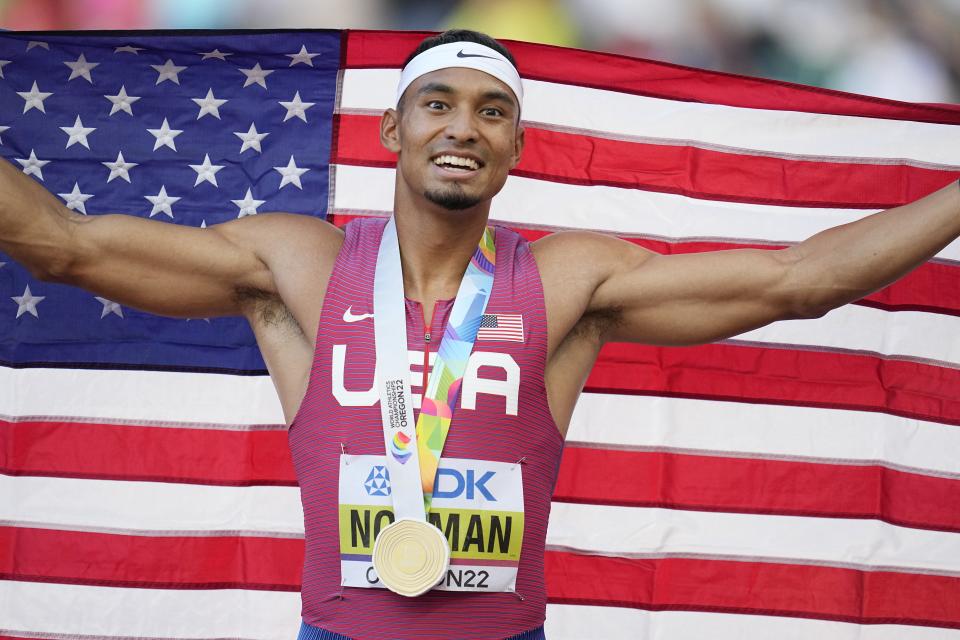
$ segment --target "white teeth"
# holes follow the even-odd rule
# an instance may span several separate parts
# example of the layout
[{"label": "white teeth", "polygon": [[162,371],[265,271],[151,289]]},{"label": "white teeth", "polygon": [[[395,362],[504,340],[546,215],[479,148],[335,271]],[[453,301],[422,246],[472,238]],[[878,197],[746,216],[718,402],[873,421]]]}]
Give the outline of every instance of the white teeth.
[{"label": "white teeth", "polygon": [[479,163],[472,159],[449,155],[443,155],[434,159],[434,163],[439,166],[446,165],[450,165],[467,168],[468,169],[475,170],[479,169]]}]

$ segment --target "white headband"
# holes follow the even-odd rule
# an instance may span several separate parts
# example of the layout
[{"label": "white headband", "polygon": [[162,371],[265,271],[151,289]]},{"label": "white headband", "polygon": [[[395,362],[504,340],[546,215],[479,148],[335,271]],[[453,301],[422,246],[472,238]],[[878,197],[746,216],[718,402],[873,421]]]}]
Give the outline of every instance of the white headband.
[{"label": "white headband", "polygon": [[518,106],[522,106],[523,92],[520,76],[516,68],[500,53],[484,45],[468,41],[451,43],[435,46],[421,53],[411,60],[402,70],[396,98],[398,105],[402,95],[409,85],[422,75],[441,69],[454,67],[471,68],[487,73],[506,84],[514,93],[518,101]]}]

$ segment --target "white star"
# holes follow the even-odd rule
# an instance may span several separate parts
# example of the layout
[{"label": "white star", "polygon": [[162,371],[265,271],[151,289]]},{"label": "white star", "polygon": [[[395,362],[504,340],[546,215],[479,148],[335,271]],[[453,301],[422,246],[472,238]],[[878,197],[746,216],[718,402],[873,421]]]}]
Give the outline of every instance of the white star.
[{"label": "white star", "polygon": [[40,47],[49,50],[50,48],[48,42],[38,41],[29,41],[27,45],[26,51],[30,51],[32,49],[36,47]]},{"label": "white star", "polygon": [[12,62],[9,60],[0,60],[0,79],[4,78],[3,71],[3,67]]},{"label": "white star", "polygon": [[[9,126],[0,126],[0,134],[1,134],[10,128]],[[2,137],[0,137],[0,145],[2,145]]]},{"label": "white star", "polygon": [[287,111],[283,121],[285,122],[292,117],[297,117],[306,122],[307,122],[305,111],[317,103],[302,102],[299,95],[299,91],[296,91],[294,98],[290,101],[280,101],[279,104],[284,107]]},{"label": "white star", "polygon": [[72,80],[78,77],[82,77],[92,84],[92,79],[90,73],[91,70],[101,63],[86,62],[85,55],[81,53],[78,59],[72,62],[65,62],[63,63],[71,69],[71,73],[68,81]]},{"label": "white star", "polygon": [[126,112],[132,116],[133,115],[131,105],[135,102],[141,99],[140,97],[130,96],[125,92],[125,86],[121,86],[120,92],[116,95],[105,95],[103,96],[113,104],[109,115],[112,115],[121,110]]},{"label": "white star", "polygon": [[156,140],[153,150],[155,151],[162,146],[166,146],[176,151],[176,147],[174,142],[174,138],[181,134],[183,130],[178,130],[170,129],[166,118],[165,118],[160,129],[148,129],[148,132],[155,136]]},{"label": "white star", "polygon": [[121,152],[118,152],[117,160],[114,162],[102,162],[103,165],[110,169],[110,174],[107,180],[108,183],[118,177],[130,183],[130,177],[128,171],[139,164],[137,163],[130,163],[125,161]]},{"label": "white star", "polygon": [[85,202],[93,196],[93,194],[82,194],[76,181],[71,193],[62,193],[56,194],[65,200],[67,208],[72,210],[76,210],[85,215],[86,215]]},{"label": "white star", "polygon": [[101,319],[112,313],[122,318],[124,318],[121,308],[119,304],[104,298],[95,295],[96,300],[103,304],[103,307],[101,315]]},{"label": "white star", "polygon": [[32,108],[36,108],[45,114],[43,100],[54,94],[51,92],[40,92],[36,81],[34,81],[32,88],[30,92],[18,92],[16,93],[26,101],[24,107],[23,113],[25,113]]},{"label": "white star", "polygon": [[219,107],[226,103],[229,100],[223,99],[216,99],[212,92],[212,89],[208,88],[208,94],[203,98],[193,98],[192,100],[200,107],[200,111],[197,117],[198,120],[206,114],[210,114],[220,120]]},{"label": "white star", "polygon": [[72,127],[60,127],[62,131],[68,134],[69,138],[65,147],[68,148],[74,144],[79,143],[88,149],[90,149],[87,139],[88,135],[96,130],[96,128],[84,127],[78,114],[75,123]]},{"label": "white star", "polygon": [[293,66],[302,63],[313,67],[312,58],[321,55],[318,53],[308,53],[304,44],[302,46],[300,52],[293,54],[284,54],[288,57],[291,57],[292,60],[289,66]]},{"label": "white star", "polygon": [[138,56],[138,52],[144,49],[144,48],[128,45],[123,46],[115,47],[115,53],[119,53],[124,52],[132,53]]},{"label": "white star", "polygon": [[160,192],[155,196],[143,196],[154,205],[149,215],[150,218],[161,212],[173,218],[171,206],[182,198],[169,196],[165,190],[165,186],[162,186]]},{"label": "white star", "polygon": [[286,167],[272,167],[281,174],[282,178],[280,185],[281,190],[286,184],[294,184],[297,188],[302,189],[300,177],[310,169],[296,167],[294,156],[291,155],[290,159]]},{"label": "white star", "polygon": [[28,175],[36,175],[42,182],[43,178],[41,168],[51,161],[38,160],[33,150],[32,149],[29,159],[20,159],[18,158],[15,160],[23,166],[23,172]]},{"label": "white star", "polygon": [[261,200],[257,200],[252,197],[252,193],[249,187],[243,200],[230,200],[239,207],[238,219],[250,215],[255,215],[257,212],[257,208],[266,201]]},{"label": "white star", "polygon": [[250,69],[238,69],[247,76],[243,88],[255,83],[260,85],[265,89],[267,88],[265,78],[273,72],[273,70],[263,70],[257,62],[254,67]]},{"label": "white star", "polygon": [[212,51],[197,54],[202,56],[202,60],[205,60],[209,58],[215,58],[226,62],[226,56],[234,55],[232,53],[228,53],[220,52],[217,48]]},{"label": "white star", "polygon": [[149,65],[159,73],[155,86],[166,80],[169,80],[179,85],[179,79],[177,74],[188,67],[184,66],[176,66],[170,58],[162,65]]},{"label": "white star", "polygon": [[28,284],[22,296],[12,296],[11,298],[18,304],[18,308],[16,318],[18,318],[25,313],[29,313],[35,317],[39,317],[37,312],[36,305],[47,297],[45,296],[33,296]]},{"label": "white star", "polygon": [[210,162],[209,155],[206,154],[202,165],[189,165],[191,169],[197,172],[197,176],[194,187],[198,186],[201,182],[205,181],[209,182],[216,187],[218,187],[215,174],[225,166],[221,165],[214,165]]},{"label": "white star", "polygon": [[243,143],[240,153],[242,153],[249,148],[253,148],[258,152],[262,152],[260,142],[270,133],[258,133],[253,122],[247,132],[235,132],[233,133],[243,141]]}]

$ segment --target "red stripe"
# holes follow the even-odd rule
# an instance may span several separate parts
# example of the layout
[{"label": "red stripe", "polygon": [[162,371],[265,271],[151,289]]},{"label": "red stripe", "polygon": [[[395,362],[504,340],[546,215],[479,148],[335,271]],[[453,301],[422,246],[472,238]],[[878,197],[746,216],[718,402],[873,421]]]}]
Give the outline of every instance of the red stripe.
[{"label": "red stripe", "polygon": [[[554,495],[556,501],[693,510],[878,519],[895,525],[936,530],[960,531],[960,513],[955,507],[960,482],[880,467],[652,452],[611,450],[573,446],[566,447]],[[296,484],[285,441],[261,438],[257,434],[210,430],[199,446],[190,437],[197,430],[106,425],[23,423],[0,423],[0,449],[8,453],[2,474],[191,483],[235,486]],[[233,448],[248,452],[260,450],[256,457],[242,456],[225,461],[220,453]],[[126,464],[124,453],[135,449],[142,452],[135,469]],[[140,447],[145,438],[151,446]]]},{"label": "red stripe", "polygon": [[[960,628],[960,578],[876,571],[868,572],[833,567],[675,558],[643,560],[589,556],[550,551],[545,558],[548,593],[551,602],[610,605],[655,610],[705,610],[808,617],[863,623],[900,623]],[[291,591],[299,590],[303,540],[238,537],[151,537],[4,527],[0,529],[0,548],[17,549],[16,561],[11,554],[0,555],[0,579],[122,587],[194,589],[240,588]]]},{"label": "red stripe", "polygon": [[960,480],[932,477],[875,466],[862,466],[806,462],[587,448],[568,444],[565,449],[554,494],[554,501],[607,505],[819,517],[874,519],[905,527],[960,532],[960,511],[956,506],[960,488]]},{"label": "red stripe", "polygon": [[[960,178],[960,173],[896,164],[848,163],[786,159],[759,155],[729,153],[682,145],[664,145],[622,141],[528,127],[525,136],[526,143],[520,164],[512,175],[577,185],[609,186],[684,195],[700,199],[795,206],[828,207],[887,208],[911,202]],[[395,167],[395,155],[383,148],[379,139],[379,117],[361,115],[339,114],[331,163],[383,167]]]},{"label": "red stripe", "polygon": [[[854,304],[892,311],[918,311],[960,316],[960,266],[942,262],[927,262],[886,288],[872,294]],[[664,255],[745,248],[778,249],[782,245],[765,245],[747,242],[738,243],[728,242],[671,242],[638,238],[623,238],[628,241]],[[529,240],[534,241],[551,233],[543,229],[516,229]],[[337,214],[327,217],[333,223],[342,226],[356,216]]]},{"label": "red stripe", "polygon": [[[524,78],[590,87],[683,101],[709,103],[751,108],[783,110],[941,123],[960,124],[960,106],[913,104],[778,81],[696,69],[668,63],[588,51],[504,40],[517,60],[520,73]],[[423,38],[433,34],[425,32],[350,31],[346,42],[347,50],[344,61],[346,68],[399,68]]]},{"label": "red stripe", "polygon": [[676,348],[667,348],[625,343],[606,344],[587,381],[585,391],[680,397],[873,411],[949,424],[960,425],[960,370],[937,366],[854,354],[767,348],[721,344]]},{"label": "red stripe", "polygon": [[653,560],[626,559],[547,551],[545,559],[548,596],[551,603],[599,605],[630,607],[653,611],[701,611],[812,618],[866,624],[904,624],[953,628],[960,628],[960,578],[877,571],[869,572],[831,567],[750,562],[672,558]]},{"label": "red stripe", "polygon": [[273,485],[297,486],[285,431],[240,431],[67,422],[61,421],[30,421],[14,422],[0,421],[0,474],[170,482],[233,486]]},{"label": "red stripe", "polygon": [[304,551],[303,539],[228,536],[206,537],[174,536],[165,537],[121,535],[33,528],[0,527],[0,547],[17,552],[0,554],[0,579],[107,586],[183,589],[217,589],[240,588],[287,591],[299,591]]}]

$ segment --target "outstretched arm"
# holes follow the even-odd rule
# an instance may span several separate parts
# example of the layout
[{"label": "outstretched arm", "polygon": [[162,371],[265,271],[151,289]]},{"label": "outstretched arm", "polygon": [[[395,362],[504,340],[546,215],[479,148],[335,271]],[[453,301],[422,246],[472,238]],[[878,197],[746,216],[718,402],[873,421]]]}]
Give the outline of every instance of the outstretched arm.
[{"label": "outstretched arm", "polygon": [[898,279],[933,256],[960,235],[960,189],[955,182],[920,200],[818,233],[803,242],[783,250],[737,250],[663,256],[614,238],[590,234],[557,234],[541,241],[555,243],[560,251],[539,251],[589,265],[580,280],[586,302],[582,312],[610,318],[604,325],[603,339],[667,345],[699,344],[733,336],[781,319],[820,317],[830,310],[863,297]]},{"label": "outstretched arm", "polygon": [[[37,279],[77,286],[121,304],[163,315],[182,317],[208,317],[243,314],[244,293],[255,292],[268,296],[277,296],[280,288],[275,276],[276,268],[310,238],[338,233],[334,228],[316,219],[288,214],[261,214],[202,229],[181,226],[125,215],[84,216],[69,210],[49,192],[7,162],[0,160],[0,249],[30,270]],[[323,242],[313,244],[314,251],[325,248]]]}]

